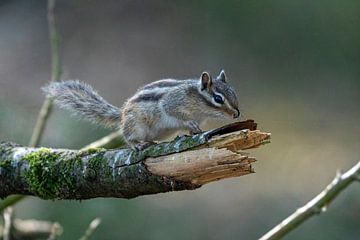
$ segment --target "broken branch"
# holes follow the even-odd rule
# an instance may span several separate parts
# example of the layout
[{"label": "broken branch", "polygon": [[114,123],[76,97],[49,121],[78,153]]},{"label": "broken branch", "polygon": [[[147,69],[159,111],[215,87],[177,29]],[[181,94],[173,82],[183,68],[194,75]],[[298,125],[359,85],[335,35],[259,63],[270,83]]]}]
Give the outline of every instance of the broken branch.
[{"label": "broken branch", "polygon": [[244,153],[240,150],[256,147],[269,141],[270,134],[254,130],[238,130],[244,127],[244,121],[192,136],[177,137],[174,141],[156,144],[141,151],[135,151],[131,149],[123,149],[109,150],[97,148],[92,148],[78,151],[74,150],[41,148],[29,148],[6,142],[0,144],[0,198],[13,194],[33,195],[46,199],[86,199],[100,197],[132,198],[142,195],[178,190],[195,189],[207,183],[225,178],[245,175],[253,172],[251,164],[256,159]]}]

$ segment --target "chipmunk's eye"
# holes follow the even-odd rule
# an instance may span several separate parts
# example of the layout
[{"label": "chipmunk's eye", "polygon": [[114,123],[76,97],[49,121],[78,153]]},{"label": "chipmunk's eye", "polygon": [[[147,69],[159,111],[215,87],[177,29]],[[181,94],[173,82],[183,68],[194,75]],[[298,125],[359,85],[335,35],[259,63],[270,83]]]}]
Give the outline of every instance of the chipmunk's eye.
[{"label": "chipmunk's eye", "polygon": [[224,101],[220,95],[214,94],[214,96],[213,97],[215,102],[221,104],[225,103],[224,102]]}]

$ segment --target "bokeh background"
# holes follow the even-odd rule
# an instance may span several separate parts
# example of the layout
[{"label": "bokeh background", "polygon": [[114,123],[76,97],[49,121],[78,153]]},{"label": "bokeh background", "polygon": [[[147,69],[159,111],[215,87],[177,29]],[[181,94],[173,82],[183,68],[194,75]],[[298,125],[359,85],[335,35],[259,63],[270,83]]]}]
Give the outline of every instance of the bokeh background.
[{"label": "bokeh background", "polygon": [[[112,104],[121,105],[139,86],[161,78],[170,77],[182,79],[198,77],[204,69],[216,75],[222,67],[237,90],[244,116],[257,120],[260,129],[272,133],[272,143],[250,152],[260,160],[255,163],[256,174],[209,184],[197,190],[145,196],[130,200],[114,199],[98,199],[83,201],[45,201],[29,197],[16,206],[16,217],[42,219],[60,222],[65,231],[60,239],[75,239],[81,236],[92,219],[99,216],[103,221],[92,238],[101,239],[256,239],[322,190],[332,179],[338,169],[347,169],[360,160],[360,1],[283,1],[218,1],[214,0],[200,1],[77,0],[57,0],[56,16],[61,39],[61,52],[64,69],[63,79],[79,79],[90,83]],[[39,88],[50,80],[50,56],[46,16],[46,0],[1,0],[0,5],[0,139],[24,144],[28,143],[39,110],[44,98]],[[310,220],[289,235],[286,239],[360,239],[360,187],[355,183],[335,200],[326,213]],[[50,118],[41,145],[62,148],[78,148],[109,133],[109,131],[70,117],[68,113],[55,108]],[[226,122],[216,121],[205,127],[218,126]]]}]

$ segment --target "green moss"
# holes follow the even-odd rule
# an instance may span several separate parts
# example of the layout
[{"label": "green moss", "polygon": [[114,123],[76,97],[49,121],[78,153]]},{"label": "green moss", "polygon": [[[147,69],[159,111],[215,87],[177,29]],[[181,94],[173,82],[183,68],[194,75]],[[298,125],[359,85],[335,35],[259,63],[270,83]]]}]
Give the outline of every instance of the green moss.
[{"label": "green moss", "polygon": [[0,159],[4,156],[6,156],[10,154],[11,154],[12,151],[14,147],[20,146],[21,145],[17,145],[13,143],[9,143],[3,142],[5,143],[0,143]]},{"label": "green moss", "polygon": [[14,175],[14,167],[13,165],[14,163],[11,158],[12,150],[11,145],[7,144],[0,144],[0,169],[1,177],[4,179],[8,179],[12,178],[12,175]]},{"label": "green moss", "polygon": [[6,159],[0,159],[0,171],[2,176],[6,178],[7,178],[12,174],[13,170],[13,166],[11,165],[12,163],[10,159],[8,159],[4,158]]},{"label": "green moss", "polygon": [[141,152],[141,155],[144,155],[144,157],[153,157],[170,154],[172,153],[181,152],[198,146],[205,143],[206,139],[204,138],[203,134],[196,134],[198,135],[188,136],[184,136],[178,137],[173,141],[166,143],[162,143],[155,145],[151,146],[147,148]]},{"label": "green moss", "polygon": [[91,157],[88,162],[88,167],[91,168],[96,169],[100,169],[108,165],[108,163],[106,159],[102,156],[100,155],[96,155],[98,156]]},{"label": "green moss", "polygon": [[46,148],[41,148],[34,152],[28,154],[23,157],[23,159],[28,161],[30,167],[25,175],[29,184],[31,190],[37,195],[42,198],[47,199],[54,199],[60,197],[62,192],[73,193],[76,189],[76,179],[74,173],[75,167],[81,167],[82,163],[80,158],[76,158],[65,160],[59,160],[61,153],[52,151]]},{"label": "green moss", "polygon": [[[107,178],[112,176],[112,172],[110,170],[109,164],[107,160],[104,156],[104,155],[100,153],[89,158],[85,175],[87,179],[94,180],[98,178],[99,180],[103,180],[107,179]],[[100,179],[99,178],[100,176],[102,178]]]},{"label": "green moss", "polygon": [[81,150],[79,151],[79,155],[81,156],[85,156],[97,153],[99,153],[107,150],[103,148],[87,148],[89,149]]},{"label": "green moss", "polygon": [[7,159],[0,159],[0,168],[1,168],[7,171],[11,171],[12,167],[11,162],[11,160]]},{"label": "green moss", "polygon": [[121,165],[128,165],[135,164],[142,161],[148,157],[156,157],[184,151],[198,146],[203,144],[207,141],[203,133],[191,136],[184,136],[178,137],[174,140],[170,142],[165,142],[152,145],[141,151],[126,149],[120,150],[118,151],[122,151],[121,158]]},{"label": "green moss", "polygon": [[[104,155],[99,153],[104,152],[107,150],[103,148],[90,148],[88,149],[82,150],[79,152],[79,156],[89,156],[89,158],[86,170],[84,174],[85,178],[88,180],[93,181],[100,175],[99,171],[104,168],[107,164],[106,160],[104,160],[103,156]],[[97,154],[93,156],[90,156],[94,154]]]}]

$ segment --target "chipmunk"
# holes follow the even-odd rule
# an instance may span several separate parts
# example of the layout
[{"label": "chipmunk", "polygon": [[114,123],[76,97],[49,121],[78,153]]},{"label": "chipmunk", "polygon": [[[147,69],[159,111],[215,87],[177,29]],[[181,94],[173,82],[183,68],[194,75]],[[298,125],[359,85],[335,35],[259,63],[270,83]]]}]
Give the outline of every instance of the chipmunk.
[{"label": "chipmunk", "polygon": [[233,88],[227,82],[227,78],[223,69],[218,76],[214,80],[207,72],[203,72],[199,79],[178,80],[174,79],[165,79],[156,81],[139,88],[136,93],[125,102],[122,108],[115,107],[102,98],[90,85],[76,80],[71,80],[59,82],[53,82],[41,89],[54,100],[54,102],[62,108],[69,110],[74,114],[96,123],[104,125],[108,127],[115,126],[120,127],[124,138],[127,144],[134,149],[141,150],[154,143],[153,141],[179,130],[187,130],[192,134],[201,133],[200,123],[207,118],[223,118],[229,116],[237,119],[240,115],[237,96]]}]

